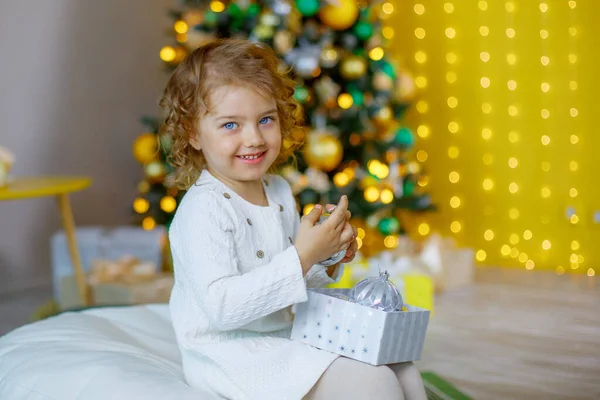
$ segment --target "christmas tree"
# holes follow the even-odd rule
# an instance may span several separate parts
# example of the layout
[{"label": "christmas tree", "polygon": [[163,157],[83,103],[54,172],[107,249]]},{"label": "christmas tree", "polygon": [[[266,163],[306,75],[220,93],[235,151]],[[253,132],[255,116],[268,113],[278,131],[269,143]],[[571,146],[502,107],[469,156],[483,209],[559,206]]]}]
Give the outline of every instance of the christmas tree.
[{"label": "christmas tree", "polygon": [[[166,69],[171,72],[193,49],[207,42],[222,37],[244,38],[269,44],[280,57],[282,70],[289,71],[297,83],[295,98],[303,106],[308,128],[298,132],[297,139],[305,143],[297,157],[297,164],[285,166],[280,172],[290,183],[303,213],[309,212],[315,203],[336,203],[342,194],[347,194],[350,201],[349,207],[358,225],[371,230],[381,237],[394,237],[405,232],[401,221],[401,210],[420,211],[432,209],[430,196],[421,190],[427,181],[419,163],[413,160],[414,136],[412,130],[401,122],[413,94],[413,84],[408,74],[400,70],[387,53],[388,41],[394,32],[382,23],[393,11],[393,5],[389,3],[348,0],[276,0],[198,1],[187,0],[180,3],[179,9],[172,11],[173,27],[170,31],[172,42],[161,49],[160,57]],[[150,230],[156,224],[169,224],[182,194],[173,185],[173,172],[166,161],[170,145],[167,138],[157,137],[160,119],[144,118],[149,131],[141,135],[134,144],[134,156],[144,167],[146,179],[139,185],[139,196],[133,203],[138,222]]]}]

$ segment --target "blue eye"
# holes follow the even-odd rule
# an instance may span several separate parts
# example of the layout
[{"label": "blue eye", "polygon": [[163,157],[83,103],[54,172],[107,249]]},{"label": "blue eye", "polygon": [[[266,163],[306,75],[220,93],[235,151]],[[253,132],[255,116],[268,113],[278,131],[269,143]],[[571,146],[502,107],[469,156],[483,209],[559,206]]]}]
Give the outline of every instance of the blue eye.
[{"label": "blue eye", "polygon": [[260,120],[260,124],[266,124],[273,120],[273,118],[269,116],[270,117],[265,117]]},{"label": "blue eye", "polygon": [[232,122],[228,122],[223,125],[224,128],[230,130],[235,129],[235,128],[237,125],[237,123]]}]

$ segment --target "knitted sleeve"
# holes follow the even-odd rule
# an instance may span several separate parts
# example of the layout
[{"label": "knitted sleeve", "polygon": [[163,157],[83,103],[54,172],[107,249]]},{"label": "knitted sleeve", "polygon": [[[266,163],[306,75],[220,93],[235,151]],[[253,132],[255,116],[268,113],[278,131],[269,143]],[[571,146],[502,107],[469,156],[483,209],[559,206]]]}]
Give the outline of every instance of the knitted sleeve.
[{"label": "knitted sleeve", "polygon": [[234,224],[213,192],[201,192],[181,203],[179,208],[176,222],[171,227],[171,245],[180,265],[179,274],[197,295],[197,299],[213,324],[220,330],[235,330],[257,319],[296,303],[305,302],[307,298],[306,287],[299,258],[295,247],[291,246],[277,255],[268,263],[243,274],[238,269],[234,243]]}]

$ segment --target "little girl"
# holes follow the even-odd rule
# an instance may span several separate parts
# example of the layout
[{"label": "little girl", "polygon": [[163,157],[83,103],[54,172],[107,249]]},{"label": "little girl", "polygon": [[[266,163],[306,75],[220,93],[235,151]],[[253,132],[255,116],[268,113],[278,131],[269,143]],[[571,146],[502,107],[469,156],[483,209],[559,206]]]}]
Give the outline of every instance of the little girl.
[{"label": "little girl", "polygon": [[228,399],[282,400],[321,399],[426,399],[419,373],[411,363],[376,367],[336,355],[289,339],[293,317],[290,306],[307,301],[307,287],[322,287],[335,281],[342,271],[336,266],[328,269],[314,264],[346,248],[345,262],[352,260],[357,249],[354,229],[349,223],[348,200],[344,195],[329,218],[323,224],[317,224],[322,211],[320,204],[300,220],[291,188],[282,177],[270,173],[273,167],[287,160],[297,147],[291,132],[301,124],[300,109],[293,99],[295,82],[278,72],[279,61],[268,46],[232,39],[212,42],[197,49],[177,67],[167,85],[160,105],[166,110],[166,120],[161,132],[174,138],[170,161],[176,168],[176,182],[187,191],[177,211],[169,232],[174,260],[175,283],[170,302],[170,309],[187,383]]}]

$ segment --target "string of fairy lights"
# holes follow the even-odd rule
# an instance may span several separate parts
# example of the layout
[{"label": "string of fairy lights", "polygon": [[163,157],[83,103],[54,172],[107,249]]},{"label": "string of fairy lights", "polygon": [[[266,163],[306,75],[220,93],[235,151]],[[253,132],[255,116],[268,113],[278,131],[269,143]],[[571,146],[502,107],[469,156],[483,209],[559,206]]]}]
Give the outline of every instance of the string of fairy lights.
[{"label": "string of fairy lights", "polygon": [[[413,72],[415,75],[415,86],[421,90],[421,98],[415,103],[415,108],[419,114],[427,114],[429,110],[429,104],[423,95],[428,84],[428,80],[423,67],[427,60],[427,54],[421,50],[415,53],[414,57],[417,64]],[[429,139],[431,132],[431,127],[426,124],[420,124],[417,129],[417,135],[422,139]],[[425,236],[430,233],[431,228],[427,222],[421,222],[418,226],[417,230],[420,235]],[[426,29],[418,25],[414,32],[415,37],[419,40],[424,39],[427,35]],[[417,17],[417,21],[421,21],[418,17],[423,15],[425,11],[425,7],[421,4],[415,4],[414,11]],[[425,176],[418,180],[419,187],[426,187],[429,182],[429,178]],[[422,156],[417,158],[420,161],[425,162],[429,156],[424,150],[420,150]]]},{"label": "string of fairy lights", "polygon": [[[447,178],[450,183],[447,200],[450,232],[457,235],[466,229],[458,211],[464,212],[465,200],[460,190],[463,180],[456,162],[461,152],[457,139],[463,129],[457,109],[461,99],[456,96],[457,81],[465,87],[465,80],[476,78],[480,92],[472,97],[480,101],[481,124],[478,128],[482,141],[481,189],[491,196],[506,190],[508,195],[505,205],[511,233],[503,238],[493,226],[479,226],[484,240],[475,254],[479,262],[487,261],[490,251],[499,251],[503,257],[514,260],[530,271],[536,267],[535,258],[553,260],[551,249],[564,244],[554,242],[544,228],[522,227],[532,219],[518,206],[526,204],[519,194],[533,195],[530,187],[522,187],[525,171],[521,165],[521,141],[522,113],[529,115],[530,104],[524,103],[517,76],[519,71],[535,67],[528,63],[519,63],[519,55],[515,43],[519,36],[516,14],[520,7],[531,7],[530,2],[481,0],[467,4],[450,2],[428,3],[417,0],[412,6],[414,25],[414,64],[415,84],[421,91],[416,107],[419,123],[416,134],[423,140],[429,139],[432,132],[431,123],[440,116],[431,115],[428,88],[430,78],[427,74],[428,48],[422,44],[425,38],[435,35],[444,35],[443,41],[438,41],[444,50],[445,85],[434,93],[445,100],[443,113],[447,126],[447,162]],[[581,194],[576,182],[580,167],[577,157],[580,152],[578,91],[578,35],[577,0],[563,0],[563,4],[541,0],[534,5],[539,9],[540,27],[539,82],[540,104],[538,122],[534,122],[540,129],[537,154],[543,158],[538,166],[543,173],[538,195],[542,204],[551,204],[566,197],[571,203]],[[459,42],[462,32],[459,23],[455,19],[455,7],[477,7],[477,31],[478,77],[459,76],[456,67],[463,56]],[[565,112],[564,102],[568,102],[568,135],[570,160],[567,167],[569,172],[567,194],[552,186],[551,168],[562,168],[551,164],[550,143],[556,144],[565,139],[557,127],[558,113]],[[554,35],[564,35],[548,21],[549,10],[561,14],[566,3],[569,11],[568,24],[569,46],[565,53],[566,60],[559,60],[548,38]],[[569,259],[556,258],[556,274],[564,274],[568,268],[574,271],[582,267],[585,260],[582,254],[581,231],[572,228]],[[493,35],[501,34],[505,39],[505,50],[489,41],[491,20],[507,22],[500,33],[494,28]],[[427,10],[436,6],[435,13],[443,11],[445,26],[431,30],[427,27]],[[567,206],[565,223],[575,226],[581,223],[581,216],[575,206]],[[500,140],[504,134],[508,141],[510,153],[503,160],[495,149],[493,140]],[[486,199],[494,199],[483,195],[483,215],[504,218]],[[509,77],[502,82],[497,71],[489,68],[491,58],[505,63],[501,70]],[[554,220],[543,205],[540,212],[542,227],[547,227]],[[568,76],[556,74],[559,69],[550,67],[565,61],[569,64]],[[506,109],[502,110],[495,97],[502,86],[506,92],[501,97],[507,99]],[[570,95],[567,99],[559,96],[556,86],[568,84]],[[425,237],[431,230],[430,224],[424,220],[419,226],[418,232]],[[505,131],[500,133],[494,123],[493,115],[504,119]],[[540,245],[541,251],[533,250],[537,255],[531,256],[521,250]],[[505,18],[501,20],[496,12],[498,3],[504,6]],[[595,211],[592,217],[594,224],[600,224],[600,211]],[[505,184],[493,176],[494,171],[502,173],[502,179],[509,179]],[[584,269],[587,276],[595,276],[595,270],[591,267]],[[525,87],[532,82],[523,82]],[[489,90],[495,86],[495,92]]]},{"label": "string of fairy lights", "polygon": [[[488,38],[490,30],[488,25],[489,15],[487,1],[478,3],[480,25],[478,29],[478,35],[480,46],[479,60],[482,76],[479,80],[479,84],[483,88],[481,109],[484,116],[489,114],[491,110],[489,91],[485,90],[489,88],[491,84],[491,80],[488,76],[490,72],[488,66],[491,58]],[[489,167],[494,160],[490,152],[490,141],[493,133],[489,123],[484,123],[481,129],[481,136],[484,141],[485,148],[485,152],[482,158],[486,175],[482,182],[482,187],[487,194],[494,189],[495,183],[489,175]],[[488,241],[493,240],[496,234],[493,230],[484,228],[484,239]],[[480,249],[476,253],[476,259],[483,262],[487,257],[486,250]],[[485,205],[483,211],[484,215],[493,215],[493,209],[491,205]]]},{"label": "string of fairy lights", "polygon": [[[446,38],[446,43],[447,51],[445,55],[446,62],[448,65],[448,72],[452,72],[450,80],[446,86],[446,103],[448,119],[447,129],[451,136],[451,143],[455,142],[459,133],[460,127],[457,121],[456,109],[459,103],[459,101],[454,92],[454,85],[458,77],[453,67],[459,61],[455,46],[457,38],[457,32],[455,28],[451,26],[444,29],[444,34]],[[454,163],[460,154],[460,148],[453,144],[448,148],[448,156],[451,160],[451,170],[448,175],[448,179],[453,186],[457,186],[460,180],[460,175]],[[449,203],[453,213],[452,221],[449,226],[451,232],[457,234],[463,229],[463,224],[455,215],[457,210],[461,204],[461,196],[455,195],[450,198]],[[454,3],[447,2],[442,6],[449,25],[453,25]]]},{"label": "string of fairy lights", "polygon": [[[578,71],[577,65],[578,61],[577,50],[577,41],[578,35],[576,9],[577,7],[577,1],[570,0],[568,4],[570,10],[569,17],[570,25],[568,29],[569,37],[569,49],[568,60],[570,68],[569,69],[568,83],[570,92],[571,107],[569,111],[570,116],[573,120],[571,124],[573,128],[577,129],[580,125],[578,119],[579,111],[577,107]],[[572,252],[569,258],[570,269],[575,270],[579,269],[581,263],[585,261],[583,256],[577,253],[580,249],[581,245],[577,238],[573,237],[571,241],[570,246]],[[575,225],[579,223],[580,218],[573,207],[567,207],[566,216],[571,224]],[[570,134],[569,141],[573,148],[571,149],[573,153],[579,153],[579,137],[575,131]],[[579,168],[576,161],[569,162],[569,168],[573,178],[573,182]],[[569,198],[576,199],[579,194],[579,190],[573,184],[569,189]],[[595,276],[595,270],[591,267],[586,270],[587,276]],[[559,264],[556,271],[559,274],[563,274],[566,268]]]}]

